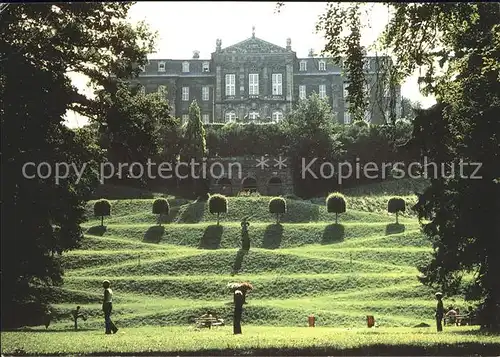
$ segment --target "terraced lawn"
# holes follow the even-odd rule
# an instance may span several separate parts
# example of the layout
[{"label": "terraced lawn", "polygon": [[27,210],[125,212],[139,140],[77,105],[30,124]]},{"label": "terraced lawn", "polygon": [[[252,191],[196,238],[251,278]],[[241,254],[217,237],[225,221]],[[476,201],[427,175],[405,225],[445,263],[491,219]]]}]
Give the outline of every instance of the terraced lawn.
[{"label": "terraced lawn", "polygon": [[[151,214],[152,200],[112,200],[112,216],[105,219],[105,227],[99,227],[100,219],[92,217],[92,201],[87,207],[89,219],[84,225],[85,236],[80,249],[65,254],[61,259],[66,270],[64,287],[52,289],[54,320],[47,334],[38,329],[28,332],[2,332],[2,352],[24,354],[38,353],[47,354],[134,352],[202,353],[246,350],[249,354],[270,353],[279,347],[305,354],[353,350],[382,352],[374,345],[397,346],[402,354],[410,345],[420,354],[441,354],[455,339],[472,350],[483,340],[482,348],[489,348],[499,342],[495,337],[478,337],[472,328],[453,329],[439,336],[434,333],[433,315],[435,306],[433,291],[419,283],[417,266],[430,259],[431,247],[420,231],[417,220],[407,214],[395,225],[393,216],[350,209],[340,217],[339,224],[332,224],[333,215],[327,213],[323,205],[308,201],[288,200],[288,212],[278,225],[267,210],[268,198],[264,197],[229,198],[229,212],[217,226],[205,202],[170,201],[172,211],[158,223],[158,216]],[[193,319],[209,310],[232,323],[232,297],[226,283],[249,280],[255,288],[248,296],[243,316],[244,337],[233,337],[228,326],[210,332],[193,330]],[[114,293],[114,320],[123,333],[112,340],[104,338],[101,305],[101,283],[105,279],[111,280]],[[240,218],[251,215],[251,251],[241,252]],[[79,304],[89,319],[81,321],[78,342],[74,344],[70,311]],[[366,315],[374,315],[378,329],[366,329]],[[305,328],[310,313],[317,317],[317,329]],[[446,297],[446,301],[464,308],[466,303],[457,297]],[[429,324],[432,328],[411,328],[422,322]]]}]

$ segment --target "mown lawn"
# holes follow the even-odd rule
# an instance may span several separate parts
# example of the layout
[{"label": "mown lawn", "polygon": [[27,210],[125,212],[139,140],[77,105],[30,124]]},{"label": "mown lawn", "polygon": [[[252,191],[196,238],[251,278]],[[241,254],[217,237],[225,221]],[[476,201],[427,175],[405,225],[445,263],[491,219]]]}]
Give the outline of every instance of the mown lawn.
[{"label": "mown lawn", "polygon": [[241,354],[249,355],[278,354],[307,354],[312,355],[337,353],[341,351],[342,355],[365,355],[369,354],[402,355],[492,355],[500,351],[500,336],[480,334],[476,328],[462,327],[448,328],[444,333],[438,333],[432,328],[349,328],[243,326],[243,335],[232,335],[232,326],[200,330],[185,325],[185,327],[143,327],[122,329],[115,335],[106,335],[100,330],[75,331],[67,330],[49,330],[39,329],[28,331],[2,332],[2,353],[10,355],[24,355],[115,354],[147,354],[160,353],[164,355]]}]

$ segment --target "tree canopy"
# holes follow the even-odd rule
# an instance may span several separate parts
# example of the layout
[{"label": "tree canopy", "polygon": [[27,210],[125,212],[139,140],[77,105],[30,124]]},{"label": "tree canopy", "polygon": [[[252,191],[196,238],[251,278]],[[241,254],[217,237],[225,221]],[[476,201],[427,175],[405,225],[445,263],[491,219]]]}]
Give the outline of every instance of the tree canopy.
[{"label": "tree canopy", "polygon": [[[433,94],[439,103],[431,109],[418,111],[414,124],[413,138],[408,145],[419,148],[422,156],[445,167],[448,171],[445,176],[437,170],[429,188],[425,191],[416,207],[425,232],[434,244],[434,255],[430,262],[421,268],[421,281],[450,293],[455,292],[465,274],[472,273],[474,277],[466,297],[483,299],[483,327],[498,328],[500,323],[500,281],[495,275],[500,270],[499,251],[500,222],[494,218],[494,212],[500,212],[498,196],[500,171],[499,117],[500,91],[500,7],[495,3],[386,3],[390,18],[388,25],[376,44],[378,48],[390,55],[394,63],[387,78],[393,86],[419,70],[419,81],[423,94]],[[360,28],[368,25],[348,16],[359,10],[360,4],[343,4],[331,3],[319,20],[320,28],[325,31],[327,43],[324,51],[335,58],[340,53],[346,56],[347,66],[355,77],[359,61],[350,48],[359,48],[358,42],[353,40]],[[480,163],[480,167],[470,164],[462,173],[459,162]],[[361,90],[357,84],[349,89],[358,92],[357,96],[361,97]],[[341,29],[351,26],[350,35],[345,36]]]},{"label": "tree canopy", "polygon": [[[23,323],[21,304],[39,299],[33,288],[62,283],[62,272],[59,255],[65,251],[77,247],[82,237],[81,224],[84,220],[84,204],[98,183],[98,165],[104,157],[95,140],[91,127],[74,131],[65,126],[65,114],[71,109],[97,122],[108,123],[114,135],[133,133],[143,141],[155,132],[143,119],[141,128],[134,118],[115,129],[111,111],[103,112],[109,97],[118,94],[121,81],[126,81],[138,74],[140,65],[146,64],[146,55],[153,50],[155,35],[143,24],[131,25],[126,18],[132,2],[108,3],[56,3],[10,4],[0,15],[0,97],[2,101],[0,112],[2,143],[2,311],[16,315],[16,323]],[[79,92],[70,79],[71,72],[88,76],[92,87],[99,92],[95,98],[88,98]],[[53,170],[61,163],[72,165],[66,178],[55,182],[54,171],[48,173],[49,167]],[[31,162],[45,165],[36,177],[36,166],[24,166]],[[2,327],[9,318],[6,314],[2,314]]]}]

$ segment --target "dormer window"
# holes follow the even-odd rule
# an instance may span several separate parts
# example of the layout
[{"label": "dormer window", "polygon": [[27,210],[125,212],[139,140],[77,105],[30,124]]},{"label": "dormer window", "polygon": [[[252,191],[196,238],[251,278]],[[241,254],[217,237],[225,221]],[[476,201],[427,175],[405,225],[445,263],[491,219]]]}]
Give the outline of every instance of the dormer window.
[{"label": "dormer window", "polygon": [[300,64],[300,66],[299,70],[302,71],[307,71],[307,62],[305,61],[301,61]]},{"label": "dormer window", "polygon": [[210,72],[210,69],[209,62],[203,62],[202,67],[202,72]]},{"label": "dormer window", "polygon": [[158,65],[158,72],[165,72],[166,68],[165,67],[165,62],[159,62]]},{"label": "dormer window", "polygon": [[326,71],[326,62],[322,60],[323,61],[319,61],[319,71]]},{"label": "dormer window", "polygon": [[182,72],[185,73],[189,72],[189,62],[183,62],[182,65]]}]

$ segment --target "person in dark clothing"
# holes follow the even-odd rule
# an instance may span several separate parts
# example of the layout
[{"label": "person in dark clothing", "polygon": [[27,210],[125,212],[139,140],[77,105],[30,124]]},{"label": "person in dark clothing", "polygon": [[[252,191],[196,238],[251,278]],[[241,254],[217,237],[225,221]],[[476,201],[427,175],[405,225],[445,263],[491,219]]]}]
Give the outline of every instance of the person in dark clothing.
[{"label": "person in dark clothing", "polygon": [[475,320],[476,316],[475,317],[475,312],[472,306],[470,306],[468,307],[467,316],[467,323],[470,327],[471,326],[475,324]]},{"label": "person in dark clothing", "polygon": [[437,303],[436,311],[435,315],[437,327],[437,331],[440,332],[443,330],[442,326],[442,322],[444,315],[444,308],[442,298],[442,293],[438,292],[435,295],[438,302]]},{"label": "person in dark clothing", "polygon": [[251,224],[248,221],[248,217],[246,217],[242,220],[241,224],[242,230],[242,250],[247,251],[250,249],[250,242],[248,230],[248,226]]},{"label": "person in dark clothing", "polygon": [[241,324],[241,320],[243,309],[243,294],[241,290],[236,290],[234,293],[234,310],[233,329],[233,333],[236,334],[242,334]]},{"label": "person in dark clothing", "polygon": [[77,324],[77,322],[79,318],[83,319],[85,322],[87,318],[86,318],[85,314],[82,313],[80,309],[80,306],[77,306],[75,310],[72,313],[72,314],[74,321],[74,327],[76,331],[78,327]]},{"label": "person in dark clothing", "polygon": [[110,288],[110,283],[107,279],[103,282],[104,294],[103,306],[102,308],[104,313],[105,323],[105,334],[117,333],[118,329],[112,321],[110,316],[112,311],[112,296],[113,294]]}]

